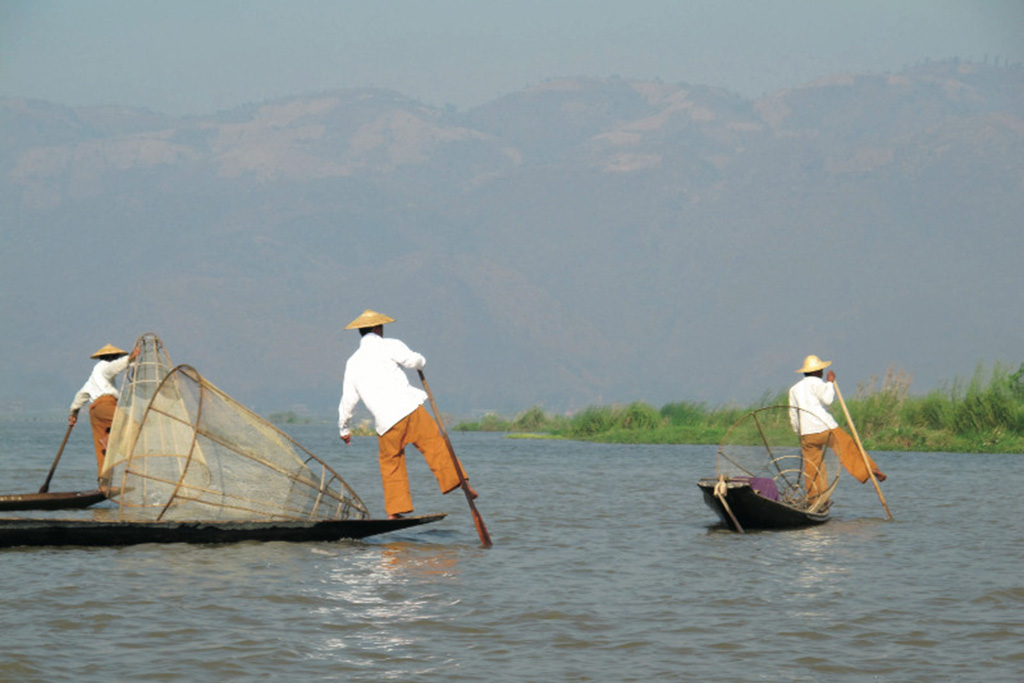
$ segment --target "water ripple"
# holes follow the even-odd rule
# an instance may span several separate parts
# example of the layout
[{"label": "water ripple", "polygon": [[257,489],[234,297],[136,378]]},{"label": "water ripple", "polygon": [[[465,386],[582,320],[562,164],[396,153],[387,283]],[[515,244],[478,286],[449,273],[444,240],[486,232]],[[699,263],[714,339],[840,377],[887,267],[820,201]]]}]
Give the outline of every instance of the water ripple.
[{"label": "water ripple", "polygon": [[[890,478],[884,489],[897,521],[887,522],[872,488],[844,479],[832,523],[803,531],[735,534],[717,528],[694,483],[713,465],[713,450],[705,447],[638,447],[507,440],[494,435],[453,435],[483,495],[478,502],[496,546],[482,551],[462,498],[438,496],[428,471],[409,462],[417,506],[450,514],[433,527],[363,541],[319,544],[253,543],[219,547],[150,545],[121,548],[4,550],[4,591],[0,592],[0,680],[35,681],[181,680],[244,681],[252,680],[458,682],[722,680],[881,682],[943,680],[1024,680],[1024,583],[1019,570],[1024,550],[1024,531],[1002,522],[1024,513],[1020,456],[957,456],[945,454],[880,454]],[[379,510],[379,480],[370,439],[345,451],[344,476]],[[298,440],[315,452],[334,452],[336,434],[311,426]],[[1004,504],[997,510],[977,507],[968,492],[983,485]],[[35,452],[52,446],[49,432],[8,441]],[[90,443],[67,451],[68,463],[88,474]],[[33,491],[34,478],[11,484]],[[20,463],[32,453],[14,452]]]}]

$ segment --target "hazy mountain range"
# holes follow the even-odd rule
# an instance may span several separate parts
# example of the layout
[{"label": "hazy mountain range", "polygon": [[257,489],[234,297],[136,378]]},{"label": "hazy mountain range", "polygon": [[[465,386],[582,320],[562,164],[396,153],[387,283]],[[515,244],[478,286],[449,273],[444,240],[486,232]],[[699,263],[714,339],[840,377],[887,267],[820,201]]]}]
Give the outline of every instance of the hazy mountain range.
[{"label": "hazy mountain range", "polygon": [[0,404],[5,411],[64,408],[89,372],[88,354],[108,341],[128,347],[142,332],[157,331],[176,362],[192,364],[224,390],[262,412],[302,406],[325,415],[336,408],[343,364],[358,336],[341,328],[368,307],[399,319],[386,330],[428,356],[427,376],[443,410],[516,412],[537,403],[554,412],[616,402],[751,401],[788,385],[808,352],[833,359],[846,395],[893,365],[915,376],[911,390],[921,392],[973,371],[977,362],[1018,364],[1024,359],[1024,68],[953,62],[923,65],[895,74],[845,74],[751,100],[705,85],[580,78],[552,80],[467,111],[429,107],[389,90],[347,90],[305,95],[190,119],[127,108],[74,108],[38,101],[0,99],[0,346],[6,359],[0,374]]}]

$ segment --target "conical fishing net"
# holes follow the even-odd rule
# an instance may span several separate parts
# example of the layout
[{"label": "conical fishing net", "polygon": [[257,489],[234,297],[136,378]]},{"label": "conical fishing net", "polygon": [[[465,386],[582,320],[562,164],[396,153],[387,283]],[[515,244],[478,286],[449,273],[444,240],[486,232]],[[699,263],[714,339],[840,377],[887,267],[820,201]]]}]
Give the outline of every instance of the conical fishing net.
[{"label": "conical fishing net", "polygon": [[213,521],[310,521],[368,518],[366,506],[337,473],[291,438],[217,388],[187,364],[169,369],[169,360],[156,336],[147,336],[140,340],[142,352],[130,369],[114,423],[102,478],[112,487],[110,497],[118,503],[122,520]]},{"label": "conical fishing net", "polygon": [[173,367],[169,356],[161,340],[154,333],[146,333],[139,338],[136,345],[140,350],[139,356],[128,365],[122,387],[117,410],[112,424],[104,468],[105,473],[111,466],[111,453],[125,453],[138,436],[139,426],[146,408],[163,380],[169,373]]},{"label": "conical fishing net", "polygon": [[802,509],[812,508],[820,510],[826,507],[840,475],[840,465],[831,445],[831,438],[826,443],[819,463],[803,457],[799,436],[792,425],[813,416],[801,409],[787,406],[771,406],[750,412],[731,426],[719,446],[716,461],[716,473],[729,479],[772,480],[779,500]]}]

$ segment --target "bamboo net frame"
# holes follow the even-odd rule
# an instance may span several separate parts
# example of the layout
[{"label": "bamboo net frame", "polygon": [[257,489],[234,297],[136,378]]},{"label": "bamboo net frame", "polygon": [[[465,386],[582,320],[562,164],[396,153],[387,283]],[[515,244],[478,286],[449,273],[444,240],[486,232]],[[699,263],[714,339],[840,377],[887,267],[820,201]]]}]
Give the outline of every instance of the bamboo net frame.
[{"label": "bamboo net frame", "polygon": [[279,429],[246,408],[200,375],[196,369],[185,364],[173,368],[156,335],[145,335],[140,341],[142,348],[119,405],[103,475],[122,520],[237,521],[315,521],[369,518],[369,513],[360,498],[334,470]]}]

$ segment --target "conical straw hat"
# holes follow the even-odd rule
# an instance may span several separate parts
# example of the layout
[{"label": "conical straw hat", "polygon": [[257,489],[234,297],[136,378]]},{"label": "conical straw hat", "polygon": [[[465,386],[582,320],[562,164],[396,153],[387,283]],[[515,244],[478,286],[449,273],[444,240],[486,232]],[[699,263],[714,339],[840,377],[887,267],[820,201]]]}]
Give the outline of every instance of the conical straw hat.
[{"label": "conical straw hat", "polygon": [[396,321],[393,319],[381,313],[367,309],[361,315],[346,326],[345,329],[358,329],[377,326]]},{"label": "conical straw hat", "polygon": [[809,355],[804,359],[803,367],[795,371],[798,373],[805,373],[814,372],[828,367],[833,363],[830,361],[823,361],[815,355]]},{"label": "conical straw hat", "polygon": [[121,349],[110,344],[109,343],[95,352],[89,357],[94,358],[98,358],[109,355],[127,355],[128,352]]}]

